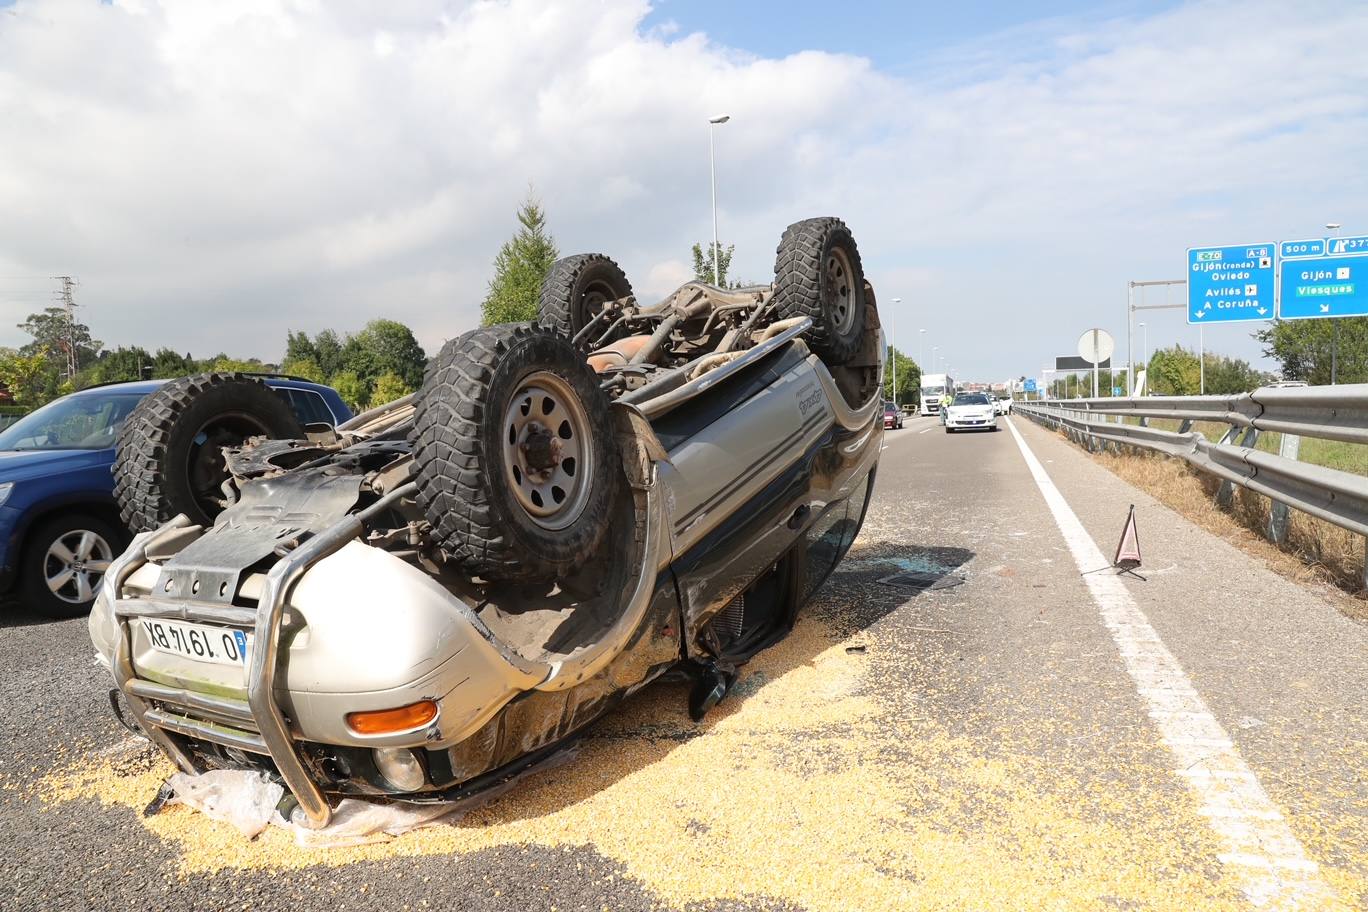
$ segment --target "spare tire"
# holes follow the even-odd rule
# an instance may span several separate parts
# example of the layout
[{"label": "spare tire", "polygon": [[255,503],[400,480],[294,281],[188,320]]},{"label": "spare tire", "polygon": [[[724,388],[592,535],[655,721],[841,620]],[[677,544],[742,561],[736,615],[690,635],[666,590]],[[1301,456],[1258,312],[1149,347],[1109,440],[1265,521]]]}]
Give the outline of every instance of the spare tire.
[{"label": "spare tire", "polygon": [[851,232],[842,220],[831,216],[798,221],[786,229],[776,251],[774,293],[780,318],[809,317],[814,324],[807,336],[814,352],[830,365],[840,365],[849,361],[860,348],[865,328],[866,295],[861,259]]},{"label": "spare tire", "polygon": [[174,380],[142,399],[124,423],[119,433],[114,465],[115,495],[123,522],[134,532],[150,531],[183,512],[196,524],[208,526],[227,504],[221,486],[228,477],[222,447],[239,445],[249,437],[260,436],[282,439],[302,438],[305,434],[288,403],[261,380],[237,373],[207,373]]},{"label": "spare tire", "polygon": [[590,253],[571,256],[556,260],[542,283],[539,302],[538,321],[541,326],[572,338],[596,316],[605,303],[633,295],[632,288],[624,272],[615,261],[602,254]]},{"label": "spare tire", "polygon": [[623,479],[607,398],[581,353],[563,336],[526,324],[505,324],[476,329],[446,343],[429,370],[417,399],[413,435],[418,499],[438,545],[455,568],[486,580],[533,580],[567,573],[593,555],[609,526],[611,510]]}]

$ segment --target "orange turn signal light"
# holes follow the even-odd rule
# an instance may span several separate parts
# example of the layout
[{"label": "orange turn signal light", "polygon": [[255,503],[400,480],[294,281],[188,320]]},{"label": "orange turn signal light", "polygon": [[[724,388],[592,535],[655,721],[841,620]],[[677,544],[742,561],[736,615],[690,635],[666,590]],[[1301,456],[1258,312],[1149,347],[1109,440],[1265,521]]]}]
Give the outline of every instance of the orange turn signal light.
[{"label": "orange turn signal light", "polygon": [[356,733],[362,735],[378,735],[398,733],[421,727],[437,718],[438,708],[434,701],[424,700],[406,706],[383,710],[354,712],[346,715],[346,724]]}]

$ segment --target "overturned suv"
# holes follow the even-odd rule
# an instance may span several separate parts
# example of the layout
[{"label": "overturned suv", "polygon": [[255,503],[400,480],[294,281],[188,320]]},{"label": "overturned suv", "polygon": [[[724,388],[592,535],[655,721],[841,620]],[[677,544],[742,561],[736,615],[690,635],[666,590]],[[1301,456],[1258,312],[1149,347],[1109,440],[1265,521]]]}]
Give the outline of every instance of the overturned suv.
[{"label": "overturned suv", "polygon": [[535,767],[562,749],[625,696],[670,670],[692,676],[691,711],[696,719],[725,695],[739,665],[790,631],[798,609],[845,554],[863,521],[883,435],[879,319],[854,240],[841,220],[821,217],[791,225],[778,245],[774,284],[726,290],[691,281],[654,306],[639,305],[618,265],[598,254],[557,261],[542,287],[538,322],[479,328],[445,344],[415,395],[299,440],[252,439],[224,447],[219,474],[190,484],[175,441],[195,434],[209,401],[249,402],[229,392],[251,379],[217,374],[148,398],[121,431],[118,494],[124,517],[140,534],[110,568],[90,619],[91,638],[117,685],[114,704],[186,772],[247,767],[283,780],[297,822],[322,827],[343,795],[457,801]]}]

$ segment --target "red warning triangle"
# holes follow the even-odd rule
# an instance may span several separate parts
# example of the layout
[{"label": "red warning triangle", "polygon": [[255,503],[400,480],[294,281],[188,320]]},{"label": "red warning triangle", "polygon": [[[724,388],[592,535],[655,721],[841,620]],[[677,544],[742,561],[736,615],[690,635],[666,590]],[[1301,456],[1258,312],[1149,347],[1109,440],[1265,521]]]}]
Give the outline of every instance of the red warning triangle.
[{"label": "red warning triangle", "polygon": [[1117,549],[1113,565],[1124,571],[1132,570],[1141,566],[1141,557],[1135,515],[1134,505],[1131,505],[1128,515]]}]

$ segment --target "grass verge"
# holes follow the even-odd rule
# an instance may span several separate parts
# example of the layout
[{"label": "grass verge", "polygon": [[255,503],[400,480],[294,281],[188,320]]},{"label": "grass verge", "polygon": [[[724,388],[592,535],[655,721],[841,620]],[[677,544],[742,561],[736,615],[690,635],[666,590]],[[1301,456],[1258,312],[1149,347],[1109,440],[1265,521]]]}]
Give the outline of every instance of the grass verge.
[{"label": "grass verge", "polygon": [[[1368,475],[1368,446],[1337,441],[1306,437],[1301,440],[1298,460],[1360,475]],[[1230,426],[1223,423],[1199,421],[1193,424],[1192,429],[1200,432],[1213,442],[1220,441]],[[1274,432],[1265,432],[1260,434],[1254,446],[1257,450],[1277,454],[1280,450],[1282,434]],[[1149,426],[1168,431],[1178,431],[1181,421],[1174,419],[1150,419]],[[1138,424],[1140,419],[1127,419],[1127,423]]]},{"label": "grass verge", "polygon": [[1223,509],[1214,502],[1219,479],[1198,471],[1179,459],[1148,453],[1118,455],[1107,453],[1092,455],[1110,471],[1149,494],[1203,528],[1258,559],[1279,574],[1299,582],[1327,584],[1344,594],[1336,600],[1344,613],[1358,620],[1368,621],[1368,592],[1364,589],[1362,573],[1365,557],[1364,538],[1317,518],[1292,510],[1286,544],[1280,547],[1269,541],[1264,534],[1269,522],[1271,502],[1267,497],[1238,487],[1231,509]]}]

